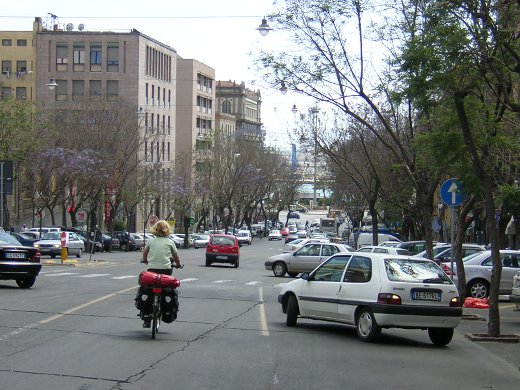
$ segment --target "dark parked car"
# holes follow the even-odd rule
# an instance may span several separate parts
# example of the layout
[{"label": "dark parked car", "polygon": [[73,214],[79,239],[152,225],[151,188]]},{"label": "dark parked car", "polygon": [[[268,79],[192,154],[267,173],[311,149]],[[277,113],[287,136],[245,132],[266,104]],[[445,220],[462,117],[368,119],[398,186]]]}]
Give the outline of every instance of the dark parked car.
[{"label": "dark parked car", "polygon": [[30,288],[34,283],[40,271],[42,266],[40,262],[40,251],[34,247],[24,246],[12,236],[3,232],[0,235],[0,280],[15,280],[17,284],[20,288]]},{"label": "dark parked car", "polygon": [[119,249],[120,247],[119,240],[116,238],[112,238],[110,235],[106,234],[102,234],[103,250],[104,251],[109,252],[114,249]]},{"label": "dark parked car", "polygon": [[139,247],[137,243],[131,236],[129,232],[125,231],[114,231],[111,237],[116,238],[119,240],[119,247],[121,251],[135,251],[139,250]]},{"label": "dark parked car", "polygon": [[26,246],[33,246],[33,243],[38,240],[32,236],[22,233],[15,232],[11,232],[10,234],[23,245]]}]

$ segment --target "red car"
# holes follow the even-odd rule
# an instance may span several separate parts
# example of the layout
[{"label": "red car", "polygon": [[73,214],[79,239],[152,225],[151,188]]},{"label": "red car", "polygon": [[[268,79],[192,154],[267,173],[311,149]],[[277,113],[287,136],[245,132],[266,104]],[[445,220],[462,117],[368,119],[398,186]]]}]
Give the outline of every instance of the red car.
[{"label": "red car", "polygon": [[234,265],[235,269],[239,267],[239,245],[236,237],[232,235],[222,234],[212,234],[210,237],[206,250],[206,267],[211,266],[212,263],[228,263]]},{"label": "red car", "polygon": [[286,237],[289,233],[289,228],[287,227],[283,227],[281,230],[282,237]]}]

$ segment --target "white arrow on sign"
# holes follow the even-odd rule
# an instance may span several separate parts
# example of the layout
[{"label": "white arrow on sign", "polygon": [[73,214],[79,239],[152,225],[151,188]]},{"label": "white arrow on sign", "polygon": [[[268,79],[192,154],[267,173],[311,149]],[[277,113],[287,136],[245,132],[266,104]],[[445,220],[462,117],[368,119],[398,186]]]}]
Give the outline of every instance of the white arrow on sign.
[{"label": "white arrow on sign", "polygon": [[452,197],[451,203],[454,204],[456,203],[456,199],[457,193],[459,193],[460,192],[458,187],[455,181],[452,181],[452,182],[448,190],[449,194],[450,192]]}]

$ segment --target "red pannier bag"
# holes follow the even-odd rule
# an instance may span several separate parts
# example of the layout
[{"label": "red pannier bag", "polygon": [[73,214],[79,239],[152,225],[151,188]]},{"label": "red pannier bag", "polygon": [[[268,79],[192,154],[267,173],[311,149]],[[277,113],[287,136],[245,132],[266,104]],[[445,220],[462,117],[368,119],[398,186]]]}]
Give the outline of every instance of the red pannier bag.
[{"label": "red pannier bag", "polygon": [[467,297],[464,302],[463,307],[468,308],[472,308],[485,309],[489,308],[489,299],[487,298],[479,298]]},{"label": "red pannier bag", "polygon": [[176,288],[180,286],[180,281],[174,277],[169,275],[155,273],[150,271],[142,271],[139,276],[139,285],[147,286],[166,287]]}]

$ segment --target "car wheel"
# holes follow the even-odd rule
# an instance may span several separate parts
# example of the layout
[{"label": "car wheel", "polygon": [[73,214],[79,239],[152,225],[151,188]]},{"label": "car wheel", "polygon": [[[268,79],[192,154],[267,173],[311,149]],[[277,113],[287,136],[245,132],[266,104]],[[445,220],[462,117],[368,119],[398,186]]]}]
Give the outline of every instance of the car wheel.
[{"label": "car wheel", "polygon": [[36,278],[34,277],[26,277],[28,278],[21,279],[17,279],[16,281],[17,285],[21,288],[29,288],[33,286],[35,282]]},{"label": "car wheel", "polygon": [[298,273],[296,272],[288,272],[288,274],[289,276],[295,278],[293,277],[297,277]]},{"label": "car wheel", "polygon": [[452,339],[454,332],[454,328],[428,328],[428,334],[431,341],[434,345],[439,346],[445,346],[449,344]]},{"label": "car wheel", "polygon": [[286,275],[287,269],[286,265],[282,262],[276,262],[273,266],[272,271],[273,269],[273,274],[277,277],[282,277]]},{"label": "car wheel", "polygon": [[294,295],[290,295],[288,299],[287,306],[287,308],[286,325],[292,327],[296,326],[298,313],[299,312],[297,300],[295,296]]},{"label": "car wheel", "polygon": [[359,339],[365,342],[370,342],[375,341],[379,337],[381,333],[381,329],[377,323],[374,316],[372,310],[365,308],[360,311],[356,321],[357,333]]},{"label": "car wheel", "polygon": [[121,244],[120,247],[120,251],[126,251],[127,245],[125,244]]},{"label": "car wheel", "polygon": [[467,286],[467,292],[468,296],[475,298],[484,298],[488,297],[490,292],[489,289],[490,287],[488,282],[484,280],[480,280],[476,279],[478,280],[472,280]]},{"label": "car wheel", "polygon": [[82,250],[81,247],[76,255],[77,258],[81,258],[82,254]]},{"label": "car wheel", "polygon": [[238,268],[239,266],[239,260],[237,259],[234,263],[234,268]]},{"label": "car wheel", "polygon": [[211,261],[207,258],[206,257],[206,262],[205,263],[206,267],[212,266],[211,265]]}]

